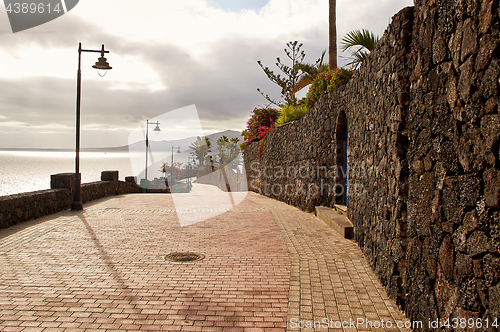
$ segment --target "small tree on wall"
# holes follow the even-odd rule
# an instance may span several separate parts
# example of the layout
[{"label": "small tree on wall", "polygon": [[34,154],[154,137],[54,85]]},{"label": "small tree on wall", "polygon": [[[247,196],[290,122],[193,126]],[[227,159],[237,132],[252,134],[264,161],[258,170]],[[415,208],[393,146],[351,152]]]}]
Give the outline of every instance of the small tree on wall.
[{"label": "small tree on wall", "polygon": [[287,48],[283,49],[287,56],[292,62],[291,66],[282,63],[278,56],[276,65],[284,75],[276,74],[271,70],[269,68],[262,65],[261,61],[257,61],[270,80],[281,88],[281,95],[284,100],[284,103],[275,100],[269,97],[269,95],[262,93],[260,89],[257,89],[266,100],[275,105],[281,107],[286,104],[291,105],[297,105],[297,99],[295,96],[294,89],[299,81],[301,75],[300,70],[297,65],[301,64],[305,56],[305,52],[300,50],[303,44],[299,44],[298,41],[286,43]]}]

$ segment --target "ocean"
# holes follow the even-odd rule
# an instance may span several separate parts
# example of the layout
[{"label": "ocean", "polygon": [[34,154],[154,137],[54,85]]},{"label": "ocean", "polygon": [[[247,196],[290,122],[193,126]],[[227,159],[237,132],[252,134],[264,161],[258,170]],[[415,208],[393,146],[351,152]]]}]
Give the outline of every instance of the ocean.
[{"label": "ocean", "polygon": [[[50,189],[50,175],[60,173],[75,173],[75,152],[33,151],[0,151],[0,196],[9,195],[46,189]],[[134,176],[143,177],[143,173],[139,174],[133,174],[134,164],[136,170],[145,164],[145,154],[139,154],[135,155],[124,152],[80,152],[80,171],[82,175],[82,183],[100,181],[101,171],[110,170],[119,170],[119,180],[124,180],[126,176]],[[159,171],[161,162],[157,162],[153,165],[148,166],[148,176],[150,180],[163,174]],[[175,154],[175,161],[182,161],[186,163],[189,153]],[[170,162],[170,157],[165,156],[163,160]]]}]

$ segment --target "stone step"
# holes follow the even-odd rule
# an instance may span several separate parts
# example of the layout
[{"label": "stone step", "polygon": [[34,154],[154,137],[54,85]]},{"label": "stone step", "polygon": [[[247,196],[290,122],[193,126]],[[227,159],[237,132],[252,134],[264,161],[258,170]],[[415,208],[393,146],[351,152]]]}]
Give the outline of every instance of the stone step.
[{"label": "stone step", "polygon": [[354,238],[354,229],[353,225],[350,220],[346,216],[346,210],[341,215],[341,212],[331,208],[320,206],[316,206],[315,210],[316,216],[322,220],[336,231],[345,238],[350,239]]},{"label": "stone step", "polygon": [[347,215],[347,207],[346,205],[342,205],[336,204],[335,203],[334,208],[339,214]]}]

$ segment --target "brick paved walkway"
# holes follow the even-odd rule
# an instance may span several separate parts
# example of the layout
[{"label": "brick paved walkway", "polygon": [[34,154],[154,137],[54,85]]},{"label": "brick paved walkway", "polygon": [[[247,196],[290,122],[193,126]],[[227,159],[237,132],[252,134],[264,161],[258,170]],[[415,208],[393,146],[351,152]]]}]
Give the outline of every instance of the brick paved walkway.
[{"label": "brick paved walkway", "polygon": [[[354,242],[343,239],[316,217],[282,203],[252,193],[232,210],[216,215],[228,207],[217,206],[207,209],[200,205],[200,200],[218,189],[198,184],[191,197],[180,197],[185,201],[193,199],[192,210],[186,209],[181,213],[193,213],[193,220],[201,220],[200,215],[213,216],[207,220],[181,227],[170,194],[138,194],[112,197],[85,205],[85,211],[77,213],[68,211],[25,223],[0,231],[0,331],[224,331],[272,331],[299,330],[293,326],[328,317],[332,324],[359,318],[369,319],[376,324],[380,320],[396,322],[404,319],[387,297]],[[191,251],[205,254],[206,258],[197,262],[174,263],[164,259],[165,255],[175,251]],[[368,330],[364,325],[355,329],[349,328],[329,330]]]}]

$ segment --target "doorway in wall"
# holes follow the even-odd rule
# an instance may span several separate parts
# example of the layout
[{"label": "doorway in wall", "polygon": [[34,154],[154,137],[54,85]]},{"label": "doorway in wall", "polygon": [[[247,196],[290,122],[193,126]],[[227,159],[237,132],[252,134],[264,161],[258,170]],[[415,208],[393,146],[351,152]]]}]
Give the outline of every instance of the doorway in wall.
[{"label": "doorway in wall", "polygon": [[336,204],[347,205],[348,181],[348,176],[347,178],[348,170],[347,154],[348,140],[348,132],[347,119],[344,111],[341,111],[338,116],[337,120],[336,133],[336,169],[337,169],[335,190],[336,194]]}]

